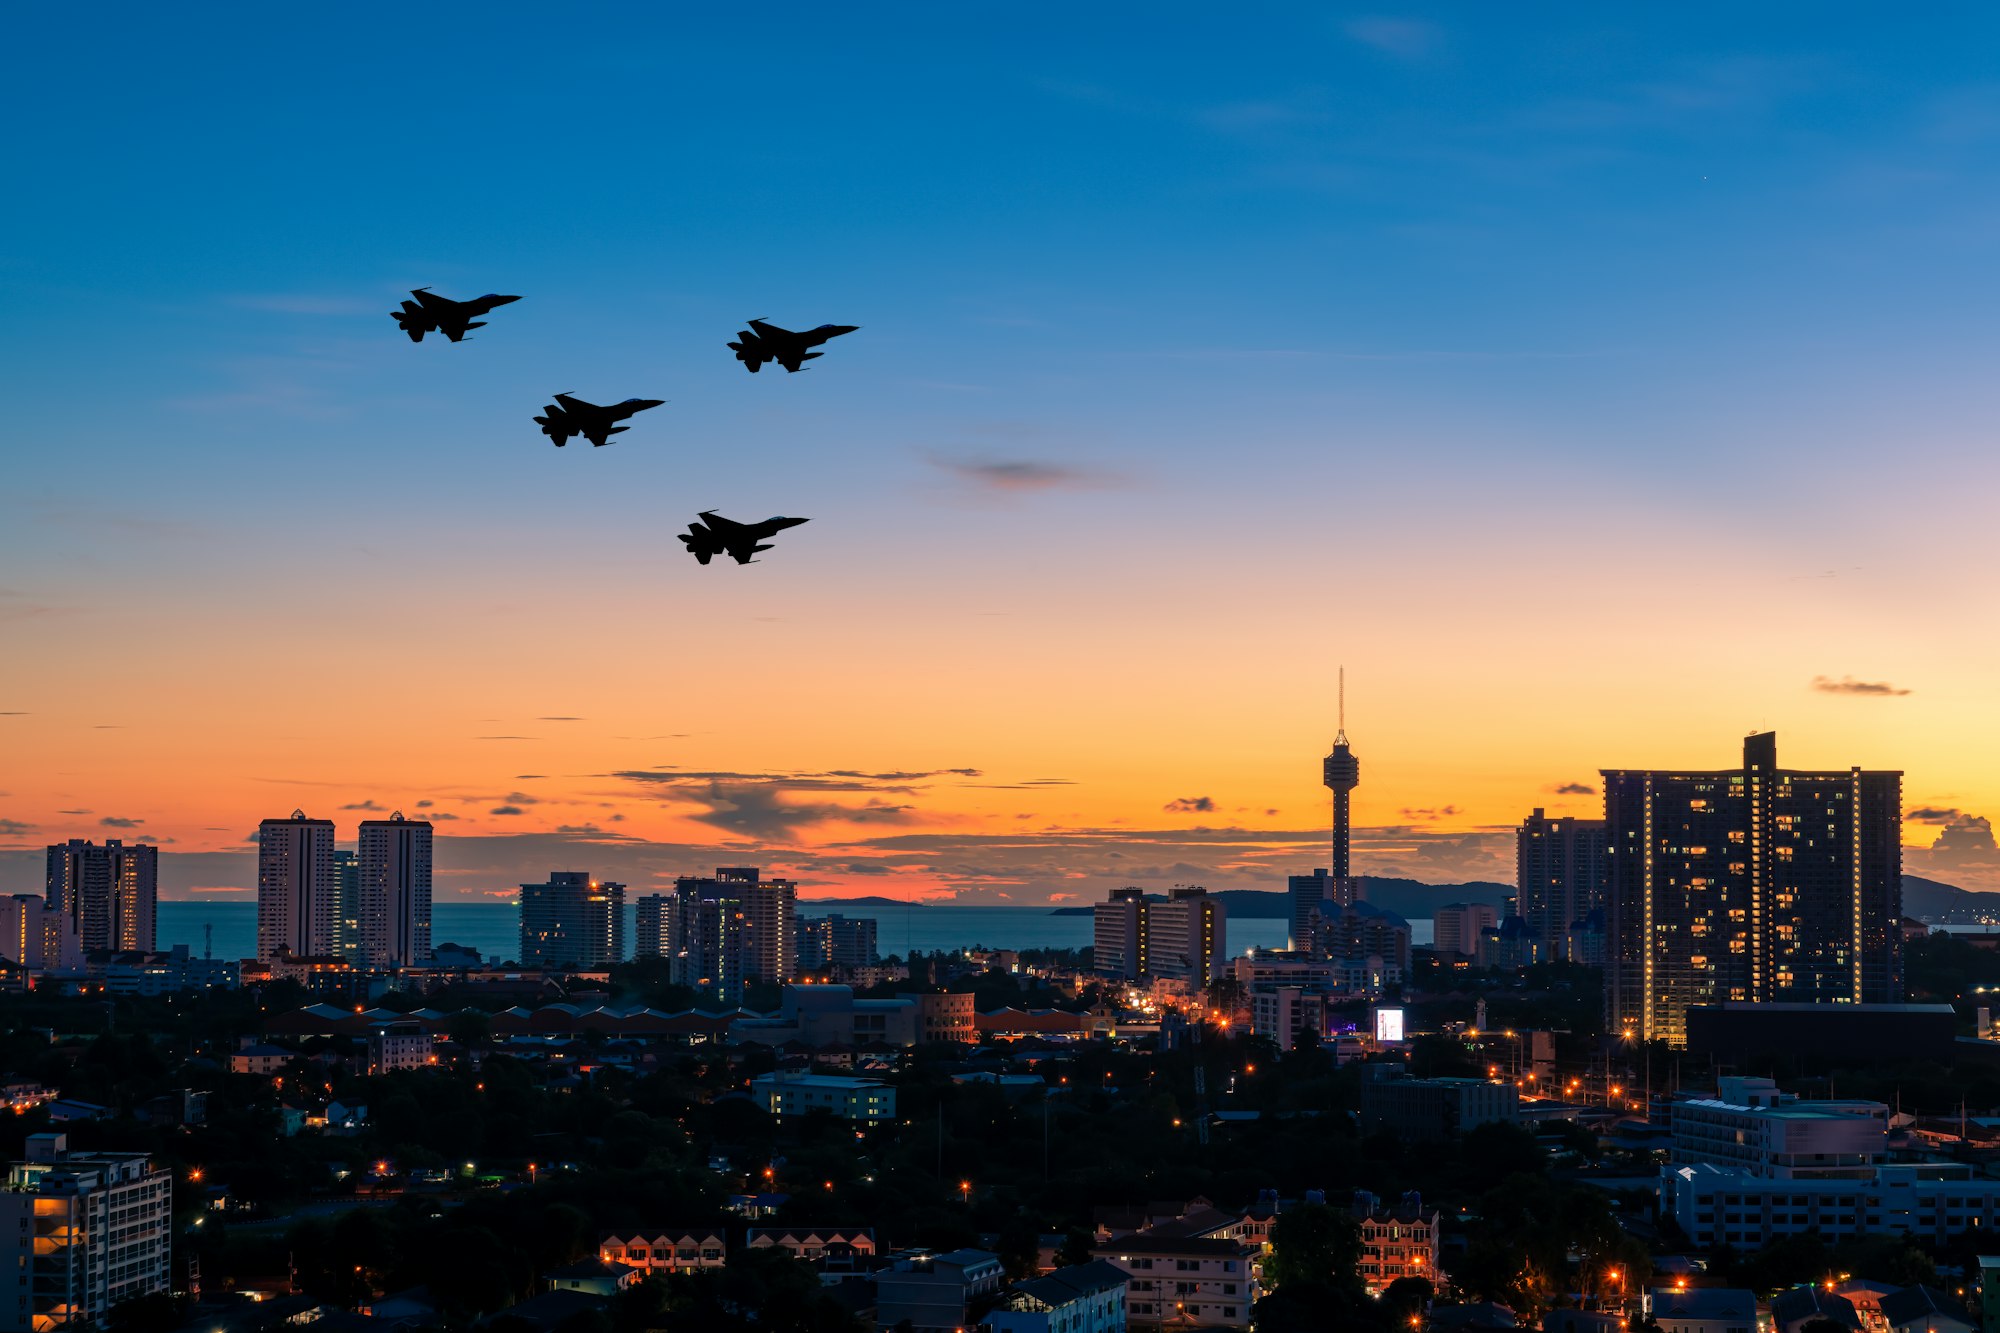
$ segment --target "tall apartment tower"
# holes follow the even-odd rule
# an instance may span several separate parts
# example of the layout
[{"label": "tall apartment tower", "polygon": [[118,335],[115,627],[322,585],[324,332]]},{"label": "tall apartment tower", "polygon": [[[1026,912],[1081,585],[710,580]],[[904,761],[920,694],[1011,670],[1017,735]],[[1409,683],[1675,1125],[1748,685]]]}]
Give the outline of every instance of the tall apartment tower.
[{"label": "tall apartment tower", "polygon": [[1190,982],[1204,988],[1227,967],[1226,910],[1224,902],[1200,887],[1176,887],[1170,890],[1166,901],[1144,904],[1148,916],[1149,968],[1151,975]]},{"label": "tall apartment tower", "polygon": [[1517,831],[1517,913],[1527,924],[1543,959],[1569,961],[1570,928],[1603,905],[1607,889],[1606,822],[1566,817],[1550,818],[1538,807]]},{"label": "tall apartment tower", "polygon": [[757,867],[719,867],[713,877],[684,876],[676,880],[679,926],[684,946],[678,980],[685,984],[717,990],[725,1000],[739,999],[746,983],[788,981],[796,974],[796,882],[782,879],[765,879]]},{"label": "tall apartment tower", "polygon": [[681,950],[681,938],[678,896],[666,894],[651,894],[636,898],[634,958],[662,956],[674,958]]},{"label": "tall apartment tower", "polygon": [[362,924],[361,879],[359,852],[336,848],[333,854],[334,901],[334,924],[332,952],[359,967],[366,966],[365,942]]},{"label": "tall apartment tower", "polygon": [[1098,974],[1117,979],[1135,979],[1150,972],[1148,902],[1144,889],[1128,887],[1112,891],[1106,901],[1096,904],[1093,910],[1093,968]]},{"label": "tall apartment tower", "polygon": [[0,958],[34,971],[72,965],[81,961],[69,917],[42,897],[28,894],[0,896]]},{"label": "tall apartment tower", "polygon": [[359,826],[358,839],[362,952],[367,967],[377,970],[420,965],[431,958],[433,824],[426,820],[410,820],[398,811],[385,820],[365,820]]},{"label": "tall apartment tower", "polygon": [[1686,1012],[1691,1006],[1736,1001],[1828,1004],[1897,1002],[1902,999],[1900,771],[1789,771],[1777,768],[1774,732],[1747,737],[1742,768],[1709,772],[1603,770],[1609,874],[1606,933],[1607,1017],[1610,1031],[1684,1045]]},{"label": "tall apartment tower", "polygon": [[796,934],[798,949],[797,966],[803,971],[825,968],[852,969],[874,966],[878,961],[878,922],[873,917],[849,917],[839,913],[799,921]]},{"label": "tall apartment tower", "polygon": [[325,956],[331,954],[336,942],[337,887],[334,868],[334,826],[331,820],[310,818],[298,809],[287,819],[266,819],[260,824],[258,862],[258,959],[265,962],[284,952],[299,956]]},{"label": "tall apartment tower", "polygon": [[[63,1133],[29,1134],[24,1161],[13,1164],[0,1198],[0,1264],[11,1277],[0,1277],[0,1333],[58,1333],[102,1328],[112,1307],[139,1297],[167,1294],[171,1290],[172,1174],[138,1153],[70,1153]],[[3,1264],[7,1246],[17,1255],[15,1264]]]},{"label": "tall apartment tower", "polygon": [[46,902],[65,916],[81,950],[150,951],[155,950],[158,848],[143,844],[128,846],[113,838],[101,846],[80,838],[47,847]]},{"label": "tall apartment tower", "polygon": [[623,960],[623,884],[596,880],[582,872],[551,872],[547,883],[521,885],[521,963],[525,966],[572,966],[582,969],[598,969]]}]

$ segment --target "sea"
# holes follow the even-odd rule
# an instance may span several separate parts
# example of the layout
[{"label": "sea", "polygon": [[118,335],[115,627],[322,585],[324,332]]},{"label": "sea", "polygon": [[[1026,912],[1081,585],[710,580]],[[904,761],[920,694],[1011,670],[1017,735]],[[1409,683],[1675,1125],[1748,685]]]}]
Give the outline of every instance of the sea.
[{"label": "sea", "polygon": [[[797,908],[802,919],[834,914],[873,918],[877,923],[877,947],[882,956],[967,949],[1079,948],[1092,943],[1093,921],[1088,914],[1062,914],[1047,908],[931,905],[865,906],[818,905],[806,900]],[[248,959],[256,955],[256,910],[254,902],[159,901],[156,933],[161,949],[184,943],[195,956]],[[513,960],[519,953],[519,912],[512,904],[438,902],[433,905],[433,944],[453,943],[478,950],[483,959],[498,961]],[[1289,923],[1277,918],[1237,918],[1226,922],[1226,940],[1232,956],[1253,947],[1283,948]],[[1426,945],[1433,940],[1431,920],[1412,920],[1412,943]],[[635,939],[634,909],[628,904],[624,938]]]}]

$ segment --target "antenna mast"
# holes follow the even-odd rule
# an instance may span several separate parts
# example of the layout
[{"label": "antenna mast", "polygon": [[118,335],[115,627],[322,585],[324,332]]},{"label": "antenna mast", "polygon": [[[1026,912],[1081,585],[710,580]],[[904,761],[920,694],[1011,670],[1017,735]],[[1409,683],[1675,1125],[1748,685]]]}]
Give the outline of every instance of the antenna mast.
[{"label": "antenna mast", "polygon": [[1335,745],[1347,744],[1344,728],[1344,664],[1338,670],[1338,679],[1337,732]]}]

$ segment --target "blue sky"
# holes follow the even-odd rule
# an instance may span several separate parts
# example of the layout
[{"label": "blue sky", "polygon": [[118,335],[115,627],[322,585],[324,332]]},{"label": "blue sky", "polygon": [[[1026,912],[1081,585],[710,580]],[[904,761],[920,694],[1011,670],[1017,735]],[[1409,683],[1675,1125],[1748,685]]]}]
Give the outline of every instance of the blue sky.
[{"label": "blue sky", "polygon": [[[1723,705],[1879,748],[1907,722],[1940,800],[1985,801],[1969,750],[2000,738],[1979,683],[1991,650],[1994,302],[2000,100],[1991,9],[1778,5],[1615,12],[1598,7],[582,6],[446,5],[20,11],[2,65],[11,207],[0,220],[0,369],[11,410],[0,514],[0,622],[93,655],[137,632],[167,673],[256,658],[267,686],[312,654],[314,635],[465,636],[489,664],[513,636],[665,658],[739,635],[771,652],[880,657],[878,711],[891,709],[904,663],[938,673],[995,653],[1031,682],[1048,662],[1184,655],[1208,708],[1254,693],[1317,709],[1330,660],[1408,683],[1378,725],[1458,699],[1460,735],[1502,710],[1549,723],[1586,673],[1622,673],[1664,712],[1622,740],[1617,715],[1591,715],[1562,764],[1646,762],[1643,736],[1689,733]],[[747,584],[694,583],[671,534],[700,508],[812,515]],[[412,285],[523,294],[468,345],[407,345],[385,314]],[[721,345],[747,317],[863,325],[799,377],[743,376]],[[605,451],[549,450],[528,418],[553,391],[669,399]],[[1919,675],[1907,713],[1803,722],[1808,679]],[[1411,720],[1406,781],[1423,805],[1512,777],[1495,756],[1429,753]],[[426,601],[438,621],[369,629],[386,589]],[[1554,638],[1523,632],[1522,597],[1567,603]],[[317,624],[279,627],[262,610],[291,598],[318,609]],[[454,668],[439,657],[419,687],[448,697]],[[1092,688],[1048,666],[1050,697]],[[106,676],[106,706],[137,684]]]}]

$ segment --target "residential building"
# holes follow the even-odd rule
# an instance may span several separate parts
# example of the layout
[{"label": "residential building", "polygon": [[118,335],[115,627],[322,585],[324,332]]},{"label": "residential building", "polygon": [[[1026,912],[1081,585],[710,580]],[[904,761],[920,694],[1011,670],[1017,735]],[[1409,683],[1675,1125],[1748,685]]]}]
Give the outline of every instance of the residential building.
[{"label": "residential building", "polygon": [[1086,1263],[1056,1268],[1042,1276],[1018,1283],[1006,1291],[982,1323],[994,1333],[1126,1333],[1128,1276],[1122,1269],[1099,1258]]},{"label": "residential building", "polygon": [[1149,973],[1147,895],[1142,888],[1129,887],[1111,891],[1107,899],[1093,907],[1093,969],[1101,976],[1132,981]]},{"label": "residential building", "polygon": [[1890,1333],[1977,1333],[1979,1326],[1961,1302],[1943,1291],[1924,1284],[1905,1288],[1882,1297],[1879,1302],[1880,1318]]},{"label": "residential building", "polygon": [[841,975],[856,969],[874,966],[880,961],[877,947],[878,923],[873,917],[851,917],[836,913],[824,916],[800,919],[797,926],[798,967],[801,972],[829,970]]},{"label": "residential building", "polygon": [[1553,961],[1545,941],[1535,933],[1527,920],[1518,916],[1509,916],[1481,930],[1476,941],[1475,962],[1478,967],[1513,971],[1539,963]]},{"label": "residential building", "polygon": [[1252,1267],[1253,1247],[1239,1239],[1158,1235],[1148,1231],[1140,1231],[1097,1244],[1092,1255],[1112,1264],[1127,1275],[1126,1319],[1133,1325],[1249,1328],[1254,1305],[1261,1295]]},{"label": "residential building", "polygon": [[335,942],[336,884],[334,873],[334,826],[332,820],[308,818],[302,810],[295,810],[289,818],[262,820],[258,837],[257,959],[268,962],[284,953],[302,957],[330,955]]},{"label": "residential building", "polygon": [[676,895],[650,894],[638,897],[635,904],[635,958],[673,957],[680,951],[680,934],[678,917],[679,899]]},{"label": "residential building", "polygon": [[1484,929],[1497,926],[1500,917],[1495,907],[1485,903],[1453,903],[1436,909],[1434,916],[1434,951],[1447,961],[1454,955],[1470,959],[1476,955],[1479,936]]},{"label": "residential building", "polygon": [[246,1040],[228,1057],[231,1072],[268,1076],[282,1072],[289,1062],[299,1057],[299,1052],[289,1048]]},{"label": "residential building", "polygon": [[370,1075],[423,1068],[435,1063],[433,1035],[421,1021],[411,1020],[378,1024],[369,1033],[367,1039],[367,1068]]},{"label": "residential building", "polygon": [[828,1228],[767,1228],[751,1227],[746,1234],[746,1249],[778,1249],[803,1262],[825,1264],[835,1268],[865,1267],[877,1252],[874,1230],[866,1227]]},{"label": "residential building", "polygon": [[1407,1193],[1398,1204],[1385,1208],[1372,1193],[1356,1191],[1350,1210],[1361,1240],[1362,1252],[1357,1271],[1371,1295],[1379,1295],[1400,1278],[1419,1278],[1434,1284],[1439,1281],[1441,1244],[1438,1209],[1426,1207],[1417,1193]]},{"label": "residential building", "polygon": [[1225,903],[1201,887],[1176,886],[1170,890],[1165,901],[1144,904],[1150,919],[1146,930],[1149,941],[1148,972],[1154,977],[1183,982],[1199,990],[1223,974],[1228,962]]},{"label": "residential building", "polygon": [[1768,1079],[1724,1078],[1716,1098],[1679,1100],[1670,1106],[1671,1143],[1668,1162],[1661,1168],[1661,1207],[1697,1245],[1753,1249],[1778,1238],[1815,1231],[1830,1240],[1881,1231],[1902,1231],[1928,1243],[1941,1243],[1970,1229],[2000,1226],[2000,1181],[1975,1174],[1972,1165],[1953,1162],[1892,1163],[1889,1152],[1889,1107],[1871,1101],[1805,1101],[1781,1094]]},{"label": "residential building", "polygon": [[1391,1132],[1410,1142],[1438,1141],[1485,1123],[1517,1123],[1519,1118],[1519,1096],[1512,1083],[1493,1083],[1471,1078],[1414,1078],[1389,1076],[1364,1078],[1361,1087],[1361,1130],[1364,1134]]},{"label": "residential building", "polygon": [[726,1239],[718,1229],[653,1231],[607,1234],[600,1239],[597,1256],[606,1263],[621,1263],[646,1275],[723,1268],[727,1258]]},{"label": "residential building", "polygon": [[1778,769],[1774,732],[1747,737],[1740,769],[1711,771],[1604,770],[1608,877],[1606,982],[1608,1027],[1637,1039],[1685,1045],[1687,1010],[1692,1006],[1744,1001],[1828,1004],[1894,1003],[1902,999],[1900,771],[1811,771]]},{"label": "residential building", "polygon": [[1802,1333],[1806,1325],[1821,1321],[1830,1321],[1841,1329],[1862,1333],[1863,1323],[1854,1304],[1848,1297],[1833,1289],[1833,1282],[1808,1284],[1778,1293],[1769,1301],[1771,1333]]},{"label": "residential building", "polygon": [[1296,1050],[1310,1033],[1312,1042],[1316,1044],[1327,1035],[1329,995],[1324,991],[1300,985],[1267,985],[1251,991],[1248,997],[1251,1013],[1251,1029],[1254,1035],[1269,1038],[1283,1051]]},{"label": "residential building", "polygon": [[1517,831],[1517,912],[1539,943],[1544,958],[1554,961],[1573,961],[1568,953],[1570,927],[1603,906],[1607,891],[1606,823],[1602,820],[1551,817],[1537,807]]},{"label": "residential building", "polygon": [[69,916],[59,907],[51,905],[45,897],[23,894],[0,896],[0,958],[32,971],[38,971],[73,966],[79,959],[79,946]]},{"label": "residential building", "polygon": [[851,1122],[870,1123],[889,1121],[895,1118],[896,1089],[880,1080],[779,1071],[755,1076],[751,1081],[751,1096],[774,1116],[795,1116],[819,1110]]},{"label": "residential building", "polygon": [[[358,833],[360,894],[364,964],[375,971],[422,965],[431,958],[433,825],[427,820],[407,819],[400,810],[385,820],[362,820]],[[615,949],[607,961],[619,961],[621,954]]]},{"label": "residential building", "polygon": [[1646,1303],[1652,1316],[1663,1333],[1758,1333],[1757,1296],[1752,1290],[1705,1287],[1684,1290],[1656,1288],[1650,1292]]},{"label": "residential building", "polygon": [[582,872],[552,872],[546,883],[521,885],[521,965],[529,967],[564,965],[588,970],[615,964],[623,959],[623,884],[597,880]]},{"label": "residential building", "polygon": [[242,964],[236,959],[193,958],[187,945],[180,944],[165,952],[145,952],[93,953],[85,957],[81,966],[84,975],[110,995],[150,997],[187,992],[237,988]]},{"label": "residential building", "polygon": [[576,1292],[599,1297],[610,1297],[636,1284],[645,1274],[641,1269],[626,1264],[591,1258],[545,1271],[543,1276],[548,1292]]},{"label": "residential building", "polygon": [[0,1280],[0,1333],[46,1333],[102,1327],[111,1309],[124,1301],[171,1291],[172,1175],[140,1154],[70,1153],[63,1133],[28,1135],[24,1161],[13,1164],[0,1199],[0,1231],[14,1248],[17,1260],[3,1268],[14,1277]]},{"label": "residential building", "polygon": [[905,995],[898,998],[913,998],[917,1005],[917,1040],[922,1043],[954,1043],[970,1045],[977,1044],[975,997],[971,992],[957,993],[937,991]]},{"label": "residential building", "polygon": [[364,932],[360,857],[356,851],[337,848],[332,852],[334,888],[334,919],[332,952],[358,966],[366,966],[366,944]]},{"label": "residential building", "polygon": [[79,950],[153,950],[155,946],[158,848],[145,844],[127,845],[113,838],[100,845],[78,838],[46,848],[46,903],[67,918],[67,929],[76,937]]},{"label": "residential building", "polygon": [[972,1307],[999,1290],[1005,1273],[996,1255],[981,1250],[963,1249],[942,1253],[918,1252],[899,1258],[875,1274],[877,1300],[876,1321],[879,1329],[893,1329],[906,1322],[913,1333],[965,1333]]},{"label": "residential building", "polygon": [[756,867],[720,867],[713,877],[680,877],[676,882],[675,928],[680,933],[680,949],[668,951],[678,958],[676,981],[703,989],[714,989],[723,1000],[740,1000],[745,985],[753,982],[780,983],[790,980],[795,972],[796,884],[791,880],[765,879]]},{"label": "residential building", "polygon": [[1317,917],[1313,936],[1315,956],[1346,962],[1363,963],[1376,960],[1371,966],[1400,981],[1410,966],[1411,934],[1408,922],[1401,916],[1363,901],[1341,907],[1335,905]]}]

